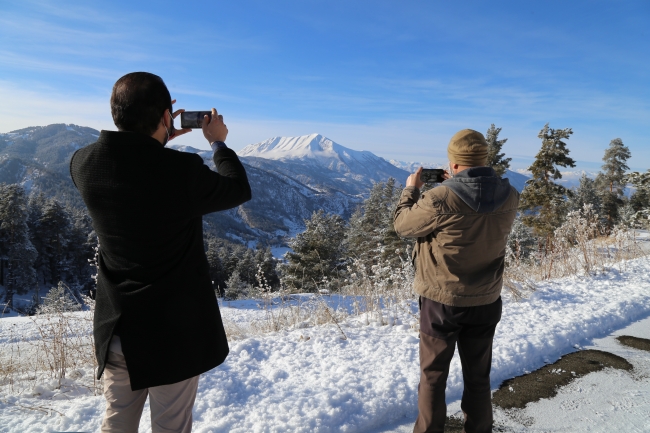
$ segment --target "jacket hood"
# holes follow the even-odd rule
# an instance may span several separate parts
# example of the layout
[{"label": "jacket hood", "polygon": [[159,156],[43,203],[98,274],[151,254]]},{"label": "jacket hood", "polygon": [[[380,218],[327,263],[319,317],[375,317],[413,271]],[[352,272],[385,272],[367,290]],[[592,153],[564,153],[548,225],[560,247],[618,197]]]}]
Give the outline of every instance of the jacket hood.
[{"label": "jacket hood", "polygon": [[453,178],[445,180],[442,184],[450,189],[464,202],[473,210],[479,213],[487,213],[492,212],[498,209],[505,203],[509,196],[511,191],[511,187],[508,179],[499,178],[491,167],[473,167],[456,174]]}]

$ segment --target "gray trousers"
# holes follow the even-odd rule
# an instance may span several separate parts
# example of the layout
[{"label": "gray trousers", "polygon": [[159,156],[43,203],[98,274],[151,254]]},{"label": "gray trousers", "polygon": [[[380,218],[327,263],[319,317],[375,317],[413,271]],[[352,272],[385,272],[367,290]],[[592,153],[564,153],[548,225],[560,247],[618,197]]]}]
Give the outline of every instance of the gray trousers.
[{"label": "gray trousers", "polygon": [[132,392],[129,377],[124,356],[118,353],[109,351],[108,361],[104,373],[104,393],[107,403],[105,416],[101,428],[101,433],[137,433],[140,419],[148,395],[150,400],[152,433],[190,433],[192,428],[192,411],[198,387],[199,376],[194,377],[174,384],[159,386]]}]

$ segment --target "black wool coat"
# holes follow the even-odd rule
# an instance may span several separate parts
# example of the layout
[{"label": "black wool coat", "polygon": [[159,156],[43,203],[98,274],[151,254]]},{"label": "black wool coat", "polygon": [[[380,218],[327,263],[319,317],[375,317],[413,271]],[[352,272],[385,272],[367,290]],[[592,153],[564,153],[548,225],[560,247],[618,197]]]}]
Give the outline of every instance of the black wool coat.
[{"label": "black wool coat", "polygon": [[229,350],[216,298],[209,275],[209,266],[204,250],[201,215],[235,207],[251,199],[251,192],[244,167],[233,150],[225,148],[216,151],[213,158],[218,172],[210,170],[200,156],[165,148],[154,138],[140,133],[102,131],[97,142],[80,149],[73,155],[70,165],[71,176],[87,207],[100,244],[94,331],[99,379],[105,367],[110,340],[115,331],[119,334],[133,390],[174,383],[196,376],[221,364],[225,359]]}]

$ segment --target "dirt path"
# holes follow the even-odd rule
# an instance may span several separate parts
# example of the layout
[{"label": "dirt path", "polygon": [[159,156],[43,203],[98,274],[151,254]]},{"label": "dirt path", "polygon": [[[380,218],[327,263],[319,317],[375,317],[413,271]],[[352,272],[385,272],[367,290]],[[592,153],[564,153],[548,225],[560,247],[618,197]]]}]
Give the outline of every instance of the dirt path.
[{"label": "dirt path", "polygon": [[523,408],[529,403],[545,398],[553,398],[560,389],[578,378],[608,367],[628,371],[632,370],[633,366],[623,358],[616,355],[598,350],[585,350],[568,354],[556,361],[528,374],[505,381],[493,395],[493,404],[504,409]]}]

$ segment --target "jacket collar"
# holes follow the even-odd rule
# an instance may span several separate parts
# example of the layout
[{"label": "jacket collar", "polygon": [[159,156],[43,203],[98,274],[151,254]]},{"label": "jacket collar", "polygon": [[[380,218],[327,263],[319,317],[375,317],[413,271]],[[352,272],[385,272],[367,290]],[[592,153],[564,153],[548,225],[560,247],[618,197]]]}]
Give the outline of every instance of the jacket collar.
[{"label": "jacket collar", "polygon": [[165,148],[159,141],[148,135],[142,133],[126,131],[112,131],[102,130],[98,139],[97,142],[101,144],[110,145],[141,146],[152,147],[160,149]]},{"label": "jacket collar", "polygon": [[480,213],[488,213],[496,210],[503,205],[509,196],[511,188],[508,179],[499,178],[491,167],[472,167],[456,174],[453,178],[445,180],[442,184],[450,189],[465,203],[474,211]]}]

